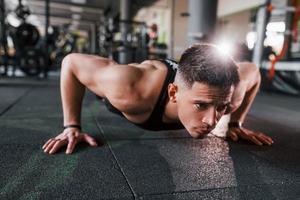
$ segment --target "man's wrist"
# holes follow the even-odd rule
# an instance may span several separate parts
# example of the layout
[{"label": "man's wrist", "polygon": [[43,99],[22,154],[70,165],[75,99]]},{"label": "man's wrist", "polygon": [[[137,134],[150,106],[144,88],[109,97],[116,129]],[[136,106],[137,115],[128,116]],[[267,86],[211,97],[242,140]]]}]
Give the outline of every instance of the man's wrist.
[{"label": "man's wrist", "polygon": [[81,128],[82,129],[80,125],[76,124],[70,124],[63,126],[63,128],[64,130],[68,128],[76,128],[80,130],[81,132]]},{"label": "man's wrist", "polygon": [[238,121],[232,121],[228,123],[228,127],[231,128],[242,128],[242,124],[243,126],[242,122]]}]

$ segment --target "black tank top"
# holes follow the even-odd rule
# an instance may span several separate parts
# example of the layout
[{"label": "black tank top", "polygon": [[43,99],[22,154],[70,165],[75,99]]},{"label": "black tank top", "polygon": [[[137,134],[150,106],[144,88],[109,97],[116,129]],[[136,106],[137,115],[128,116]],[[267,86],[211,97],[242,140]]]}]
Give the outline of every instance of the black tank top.
[{"label": "black tank top", "polygon": [[[175,60],[167,59],[164,60],[159,60],[164,63],[168,69],[167,75],[160,93],[160,95],[156,104],[150,116],[145,122],[141,123],[133,123],[140,127],[145,129],[152,130],[167,130],[182,129],[184,128],[182,124],[180,123],[164,123],[162,120],[166,103],[167,103],[168,95],[167,91],[169,83],[173,83],[177,71],[178,65]],[[104,99],[105,104],[108,110],[112,112],[120,115],[124,117],[122,113],[116,108],[106,99]]]}]

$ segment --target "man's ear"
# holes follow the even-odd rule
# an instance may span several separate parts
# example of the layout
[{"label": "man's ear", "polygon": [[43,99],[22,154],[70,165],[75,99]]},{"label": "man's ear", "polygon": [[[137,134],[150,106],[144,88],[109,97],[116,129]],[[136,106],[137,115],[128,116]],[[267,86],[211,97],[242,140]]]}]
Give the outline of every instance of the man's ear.
[{"label": "man's ear", "polygon": [[172,103],[176,103],[177,102],[177,98],[178,86],[176,84],[172,83],[168,85],[168,94],[169,98]]}]

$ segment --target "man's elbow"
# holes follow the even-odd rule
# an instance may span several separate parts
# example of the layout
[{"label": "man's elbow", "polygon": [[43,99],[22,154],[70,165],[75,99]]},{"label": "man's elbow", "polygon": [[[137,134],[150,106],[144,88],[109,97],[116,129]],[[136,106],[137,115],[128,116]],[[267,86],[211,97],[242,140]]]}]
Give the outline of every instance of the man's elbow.
[{"label": "man's elbow", "polygon": [[262,80],[261,75],[259,68],[255,66],[257,65],[254,64],[252,65],[255,65],[254,74],[254,79],[255,85],[260,85],[261,83],[261,78]]},{"label": "man's elbow", "polygon": [[261,81],[261,74],[258,66],[254,63],[248,63],[247,65],[249,74],[251,74],[250,78],[251,76],[252,78],[250,80],[252,79],[252,83],[254,83],[251,85],[260,85]]},{"label": "man's elbow", "polygon": [[73,61],[74,59],[75,53],[71,53],[67,55],[62,59],[61,65],[61,69],[65,71],[66,70],[70,70],[70,68],[74,65],[71,63],[75,62]]}]

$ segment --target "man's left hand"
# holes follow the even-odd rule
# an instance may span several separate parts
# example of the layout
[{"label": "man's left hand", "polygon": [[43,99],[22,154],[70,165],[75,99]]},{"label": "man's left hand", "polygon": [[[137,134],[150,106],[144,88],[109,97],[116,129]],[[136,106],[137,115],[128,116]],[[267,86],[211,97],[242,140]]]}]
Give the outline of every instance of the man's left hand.
[{"label": "man's left hand", "polygon": [[272,138],[260,132],[255,132],[250,130],[243,127],[238,128],[232,127],[228,129],[227,133],[227,137],[231,138],[234,141],[236,141],[241,138],[242,139],[250,141],[257,145],[264,145],[262,144],[272,145],[273,143],[273,142]]}]

